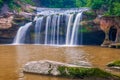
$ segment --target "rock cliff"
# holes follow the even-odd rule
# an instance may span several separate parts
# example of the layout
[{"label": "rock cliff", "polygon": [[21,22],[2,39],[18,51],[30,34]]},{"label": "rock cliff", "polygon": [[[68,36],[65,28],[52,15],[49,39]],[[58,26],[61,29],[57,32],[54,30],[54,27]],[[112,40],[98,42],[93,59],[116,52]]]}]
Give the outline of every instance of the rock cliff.
[{"label": "rock cliff", "polygon": [[[100,18],[100,26],[101,30],[103,30],[105,34],[105,38],[103,44],[102,42],[102,46],[108,46],[115,43],[120,43],[120,17],[118,16],[104,16]],[[110,34],[110,30],[113,29],[111,28],[116,29],[116,35],[112,36],[114,35]],[[110,35],[111,36],[115,37],[115,40],[114,41],[110,39]]]}]

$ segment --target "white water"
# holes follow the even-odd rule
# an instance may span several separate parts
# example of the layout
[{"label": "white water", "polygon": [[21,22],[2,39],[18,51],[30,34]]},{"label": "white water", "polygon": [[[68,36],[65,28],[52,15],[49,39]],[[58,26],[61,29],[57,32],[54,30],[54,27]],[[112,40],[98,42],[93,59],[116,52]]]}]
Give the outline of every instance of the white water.
[{"label": "white water", "polygon": [[60,22],[60,17],[61,15],[58,16],[57,25],[57,45],[59,45],[59,34]]},{"label": "white water", "polygon": [[75,19],[72,31],[72,35],[70,45],[76,45],[77,39],[78,28],[80,24],[80,21],[82,17],[82,12],[80,13],[78,13]]},{"label": "white water", "polygon": [[35,31],[35,44],[39,44],[40,42],[40,35],[41,29],[43,18],[44,17],[41,17],[36,20]]},{"label": "white water", "polygon": [[24,25],[25,26],[20,27],[15,38],[13,42],[13,44],[17,44],[24,43],[25,39],[25,36],[28,29],[32,23],[33,22],[30,22]]},{"label": "white water", "polygon": [[[45,8],[39,8],[38,10],[38,14],[36,14],[40,16],[39,17],[35,17],[34,21],[36,21],[34,31],[34,44],[38,44],[53,45],[68,45],[66,46],[73,45],[79,45],[77,44],[78,40],[78,36],[80,40],[80,46],[82,43],[82,33],[79,33],[78,31],[83,28],[80,26],[80,22],[82,18],[82,12],[88,10],[87,8],[83,9],[62,9],[64,10],[57,8],[59,9]],[[24,26],[19,29],[15,39],[14,42],[15,43],[19,44],[20,43],[24,43],[25,39],[25,35],[28,28],[32,23],[30,23],[32,22],[28,23]],[[77,35],[80,34],[80,37]]]},{"label": "white water", "polygon": [[[60,45],[61,42],[63,46],[64,45],[77,45],[77,41],[78,37],[77,34],[78,36],[78,31],[80,26],[80,22],[82,18],[82,11],[76,14],[77,15],[73,14],[68,14],[64,13],[66,14],[62,14],[56,15],[58,14],[52,15],[50,15],[46,17],[45,34],[44,44],[49,44],[53,45],[57,44],[55,45]],[[36,30],[39,30],[39,31],[34,32],[38,34],[35,34],[38,36],[35,38],[37,42],[34,43],[40,44],[41,42],[39,38],[40,38],[40,33],[41,33],[40,29],[38,29],[42,27],[42,26],[36,23]],[[60,37],[60,33],[61,35],[65,35],[65,41],[61,40],[64,38]],[[64,27],[63,29],[65,30],[66,28],[65,34],[62,32],[64,31],[59,28]],[[41,19],[36,21],[39,23],[41,23],[42,19],[43,21],[43,16],[41,21]],[[66,22],[64,22],[64,18],[66,18]],[[75,20],[73,20],[73,19],[75,15]],[[82,44],[82,40],[79,41],[81,41],[80,44]],[[62,22],[59,20],[62,19]],[[47,29],[50,28],[50,31]],[[49,35],[49,39],[48,37]]]},{"label": "white water", "polygon": [[73,14],[69,14],[68,17],[68,23],[67,28],[66,41],[66,45],[70,45],[71,32],[71,27],[73,19]]},{"label": "white water", "polygon": [[52,23],[52,27],[51,36],[51,43],[49,44],[55,44],[55,38],[56,32],[57,20],[57,15],[53,15]]},{"label": "white water", "polygon": [[46,21],[46,25],[45,36],[45,44],[48,44],[48,33],[49,35],[48,31],[50,26],[51,19],[51,16],[48,16]]},{"label": "white water", "polygon": [[72,14],[77,13],[78,13],[82,11],[86,11],[90,9],[86,8],[73,8],[69,9],[68,7],[68,9],[64,8],[37,8],[37,15],[44,15],[44,16],[58,14],[69,14],[74,13]]}]

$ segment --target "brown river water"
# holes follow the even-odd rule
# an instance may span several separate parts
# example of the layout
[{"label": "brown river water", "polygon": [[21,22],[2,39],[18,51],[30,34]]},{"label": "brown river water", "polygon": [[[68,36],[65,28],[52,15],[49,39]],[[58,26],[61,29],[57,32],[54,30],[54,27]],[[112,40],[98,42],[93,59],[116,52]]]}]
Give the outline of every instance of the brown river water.
[{"label": "brown river water", "polygon": [[[102,69],[107,69],[106,64],[112,61],[116,60],[120,60],[120,49],[106,48],[99,47],[95,46],[81,46],[67,47],[63,46],[63,47],[54,46],[36,45],[0,45],[0,80],[74,80],[72,79],[63,78],[57,77],[49,76],[33,74],[27,74],[22,72],[22,70],[21,70],[23,65],[30,61],[46,60],[50,60],[62,62],[73,64],[78,64],[81,62],[79,61],[84,61],[88,62],[94,67],[98,67]],[[119,75],[120,75],[120,73],[118,72],[113,72],[115,73]]]}]

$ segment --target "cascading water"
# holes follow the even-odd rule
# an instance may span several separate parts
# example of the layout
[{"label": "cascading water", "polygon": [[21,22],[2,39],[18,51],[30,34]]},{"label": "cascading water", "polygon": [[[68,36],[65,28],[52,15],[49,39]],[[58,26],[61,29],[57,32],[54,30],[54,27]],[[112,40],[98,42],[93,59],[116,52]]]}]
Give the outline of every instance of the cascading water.
[{"label": "cascading water", "polygon": [[[73,25],[72,34],[71,38],[70,45],[76,45],[77,40],[78,28],[80,24],[80,21],[82,16],[82,12],[77,14]],[[82,38],[82,37],[81,36],[81,38]],[[81,42],[81,44],[82,44],[82,43]]]},{"label": "cascading water", "polygon": [[71,35],[72,31],[71,33],[71,28],[73,27],[71,27],[73,19],[73,14],[69,14],[67,19],[68,23],[67,27],[66,40],[66,45],[70,45]]},{"label": "cascading water", "polygon": [[40,34],[42,25],[43,17],[41,17],[36,20],[35,29],[35,44],[39,44],[40,42]]},{"label": "cascading water", "polygon": [[48,16],[46,21],[46,25],[45,36],[45,44],[48,44],[48,33],[49,35],[48,30],[50,29],[51,17],[52,16]]},{"label": "cascading water", "polygon": [[50,26],[52,26],[51,33],[51,43],[49,44],[55,44],[55,37],[56,33],[57,21],[57,15],[53,15],[52,21],[52,25]]},{"label": "cascading water", "polygon": [[23,44],[25,40],[25,36],[27,31],[30,26],[31,24],[32,26],[32,22],[30,22],[24,25],[25,26],[20,27],[15,38],[13,42],[15,44],[21,44],[19,43]]},{"label": "cascading water", "polygon": [[58,16],[57,27],[57,45],[59,45],[59,33],[60,21],[60,17],[61,15]]},{"label": "cascading water", "polygon": [[[57,8],[59,9],[49,8],[38,8],[37,13],[37,15],[40,17],[35,18],[36,21],[34,31],[34,38],[33,42],[36,44],[55,45],[82,45],[82,38],[82,33],[80,33],[81,25],[80,27],[80,22],[82,18],[82,12],[88,10],[87,8],[79,9],[76,8],[72,9],[61,9]],[[17,40],[17,43],[22,43],[20,42],[24,43],[24,41],[25,38],[22,37],[25,37],[25,34],[27,30],[26,25],[29,26],[27,23],[24,27],[26,28],[24,28],[26,30],[21,29],[22,28],[23,28],[23,27],[21,27],[18,32],[16,37],[18,38],[15,38],[14,42],[15,44]],[[77,40],[79,39],[77,38],[80,37],[81,40]],[[78,44],[78,42],[79,41],[80,44]],[[79,34],[80,36],[77,35]],[[19,37],[21,36],[22,38]],[[23,34],[24,32],[24,36]]]}]

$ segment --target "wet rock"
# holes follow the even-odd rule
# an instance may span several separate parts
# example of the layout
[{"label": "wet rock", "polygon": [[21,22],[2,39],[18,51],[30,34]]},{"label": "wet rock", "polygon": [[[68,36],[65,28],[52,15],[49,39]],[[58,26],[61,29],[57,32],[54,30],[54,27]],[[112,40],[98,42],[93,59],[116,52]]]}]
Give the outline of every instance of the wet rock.
[{"label": "wet rock", "polygon": [[107,66],[111,69],[119,70],[120,72],[120,60],[116,60],[118,61],[114,61],[107,64]]},{"label": "wet rock", "polygon": [[113,69],[118,70],[120,71],[120,67],[114,66],[109,68]]},{"label": "wet rock", "polygon": [[14,39],[12,38],[10,38],[0,37],[0,44],[8,44],[12,43]]}]

